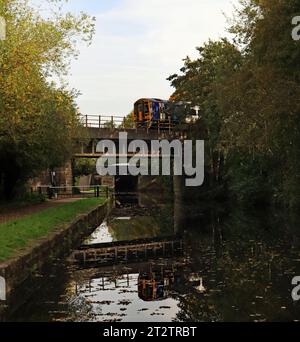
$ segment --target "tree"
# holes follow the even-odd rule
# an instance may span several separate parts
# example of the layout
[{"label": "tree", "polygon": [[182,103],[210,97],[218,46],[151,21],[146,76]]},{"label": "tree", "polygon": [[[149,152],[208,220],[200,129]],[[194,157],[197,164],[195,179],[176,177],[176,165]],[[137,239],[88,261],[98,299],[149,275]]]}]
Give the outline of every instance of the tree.
[{"label": "tree", "polygon": [[[0,195],[10,198],[16,195],[29,178],[36,176],[41,170],[62,166],[72,152],[73,139],[80,124],[75,103],[77,92],[73,90],[68,90],[66,86],[58,86],[49,80],[55,75],[61,79],[67,74],[70,58],[77,57],[76,42],[80,39],[89,43],[94,31],[94,19],[84,14],[76,17],[69,13],[64,15],[58,10],[54,10],[52,18],[46,19],[42,18],[38,11],[30,7],[28,0],[0,0],[0,16],[6,19],[7,29],[7,40],[0,42],[0,189]],[[53,9],[53,4],[61,2],[49,0],[49,4]]]},{"label": "tree", "polygon": [[236,41],[244,43],[244,60],[243,67],[233,77],[228,79],[223,91],[222,111],[224,116],[224,122],[222,134],[223,139],[226,143],[228,153],[232,154],[236,151],[249,156],[249,161],[254,160],[259,161],[259,174],[266,176],[272,187],[273,199],[283,202],[290,206],[297,205],[300,192],[299,184],[300,166],[299,159],[300,135],[299,116],[300,110],[298,101],[300,94],[299,81],[300,45],[291,38],[291,19],[299,13],[300,0],[286,1],[277,0],[271,2],[264,0],[242,0],[240,8],[236,12],[235,21],[230,29],[236,36]]},{"label": "tree", "polygon": [[96,160],[92,159],[77,159],[74,161],[73,170],[73,176],[76,177],[86,176],[94,174],[96,169]]},{"label": "tree", "polygon": [[[169,79],[176,90],[174,98],[190,101],[201,108],[201,120],[207,131],[207,145],[209,149],[206,153],[211,165],[211,174],[225,179],[230,192],[247,203],[264,202],[270,203],[275,201],[291,206],[299,205],[300,191],[299,181],[300,175],[300,126],[299,119],[300,109],[299,105],[300,89],[300,44],[292,39],[291,34],[293,27],[291,23],[293,17],[299,14],[300,0],[287,1],[275,0],[271,2],[267,0],[240,0],[240,4],[236,7],[229,31],[234,34],[233,44],[225,40],[205,43],[202,48],[198,48],[201,57],[196,60],[186,59],[180,75],[173,75]],[[224,167],[220,170],[222,163]]]},{"label": "tree", "polygon": [[133,113],[133,111],[127,115],[124,119],[123,125],[121,125],[125,127],[123,128],[135,128],[135,123]]},{"label": "tree", "polygon": [[220,84],[228,77],[235,73],[241,65],[242,58],[239,50],[226,39],[218,41],[210,41],[203,46],[197,49],[200,55],[198,59],[193,61],[189,57],[185,61],[185,66],[181,69],[182,75],[175,74],[169,77],[171,84],[176,90],[172,97],[179,101],[189,102],[194,106],[199,106],[202,125],[205,126],[207,133],[207,154],[210,158],[207,162],[210,166],[211,185],[220,179],[220,171],[223,161],[222,152],[220,146],[220,133],[222,122],[222,116],[219,107],[219,98]]}]

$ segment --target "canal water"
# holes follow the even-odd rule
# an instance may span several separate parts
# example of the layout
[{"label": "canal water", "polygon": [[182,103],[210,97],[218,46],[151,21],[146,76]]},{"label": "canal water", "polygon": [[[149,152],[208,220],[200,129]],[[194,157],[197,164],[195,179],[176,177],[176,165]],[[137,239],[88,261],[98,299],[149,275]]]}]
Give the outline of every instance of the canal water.
[{"label": "canal water", "polygon": [[106,243],[131,240],[169,238],[180,238],[184,242],[182,251],[167,257],[159,257],[147,260],[138,259],[128,263],[103,267],[83,267],[67,259],[57,261],[49,274],[40,276],[36,281],[40,285],[17,310],[10,310],[6,317],[6,321],[115,322],[160,322],[253,321],[257,322],[272,321],[300,321],[300,303],[293,302],[291,295],[293,278],[300,274],[300,228],[297,219],[283,217],[279,214],[260,212],[246,213],[237,209],[232,210],[201,203],[179,203],[163,197],[159,194],[149,196],[141,194],[116,198],[116,204],[110,215],[92,235],[86,240],[84,244]]}]

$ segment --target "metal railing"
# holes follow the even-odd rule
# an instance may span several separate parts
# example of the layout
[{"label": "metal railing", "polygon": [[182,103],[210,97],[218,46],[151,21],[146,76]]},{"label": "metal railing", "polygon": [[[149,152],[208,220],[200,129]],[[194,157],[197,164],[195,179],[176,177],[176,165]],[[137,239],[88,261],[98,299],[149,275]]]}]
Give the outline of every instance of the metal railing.
[{"label": "metal railing", "polygon": [[115,116],[99,115],[80,115],[80,120],[83,126],[87,128],[96,128],[119,129],[129,129],[127,128],[136,129],[142,129],[147,131],[152,130],[150,131],[157,130],[159,134],[161,132],[167,132],[171,133],[175,130],[176,126],[175,122],[171,120],[171,118],[161,121],[151,121],[139,122],[133,123],[131,127],[126,124],[126,117]]},{"label": "metal railing", "polygon": [[116,128],[125,129],[126,123],[126,117],[117,116],[97,115],[80,115],[80,119],[83,126],[87,128],[109,128],[111,129]]},{"label": "metal railing", "polygon": [[57,187],[51,186],[40,186],[35,189],[32,189],[32,192],[35,192],[48,198],[49,199],[77,198],[91,198],[95,197],[100,198],[108,198],[110,195],[110,190],[108,187],[100,186],[61,186]]}]

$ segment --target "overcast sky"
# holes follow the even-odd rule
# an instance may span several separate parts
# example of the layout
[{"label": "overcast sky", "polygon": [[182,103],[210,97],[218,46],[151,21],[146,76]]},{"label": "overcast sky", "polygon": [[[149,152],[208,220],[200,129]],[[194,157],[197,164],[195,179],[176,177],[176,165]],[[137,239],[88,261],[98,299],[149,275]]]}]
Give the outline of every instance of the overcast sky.
[{"label": "overcast sky", "polygon": [[144,97],[155,97],[168,99],[173,91],[166,79],[169,75],[177,73],[183,64],[182,59],[189,55],[196,56],[195,46],[199,46],[210,38],[215,39],[225,36],[226,19],[222,13],[230,14],[236,0],[69,0],[67,8],[74,12],[84,11],[97,17],[96,32],[92,46],[80,48],[81,54],[78,60],[72,63],[72,68],[69,80],[70,87],[80,90],[82,94],[78,100],[79,109],[83,114],[126,115],[131,111],[135,100]]}]

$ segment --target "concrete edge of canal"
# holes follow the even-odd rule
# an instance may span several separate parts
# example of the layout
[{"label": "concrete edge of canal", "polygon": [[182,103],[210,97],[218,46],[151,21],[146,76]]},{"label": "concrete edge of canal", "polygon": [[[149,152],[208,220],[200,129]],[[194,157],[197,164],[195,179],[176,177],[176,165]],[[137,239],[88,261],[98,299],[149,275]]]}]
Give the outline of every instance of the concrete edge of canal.
[{"label": "concrete edge of canal", "polygon": [[78,247],[86,236],[90,235],[103,221],[107,216],[111,208],[111,200],[108,201],[87,214],[82,215],[77,218],[71,223],[49,234],[45,237],[37,240],[30,246],[13,258],[4,263],[0,263],[0,277],[5,278],[6,298],[8,298],[12,292],[20,286],[30,277],[40,270],[52,260],[52,259],[68,255],[73,249]]}]

